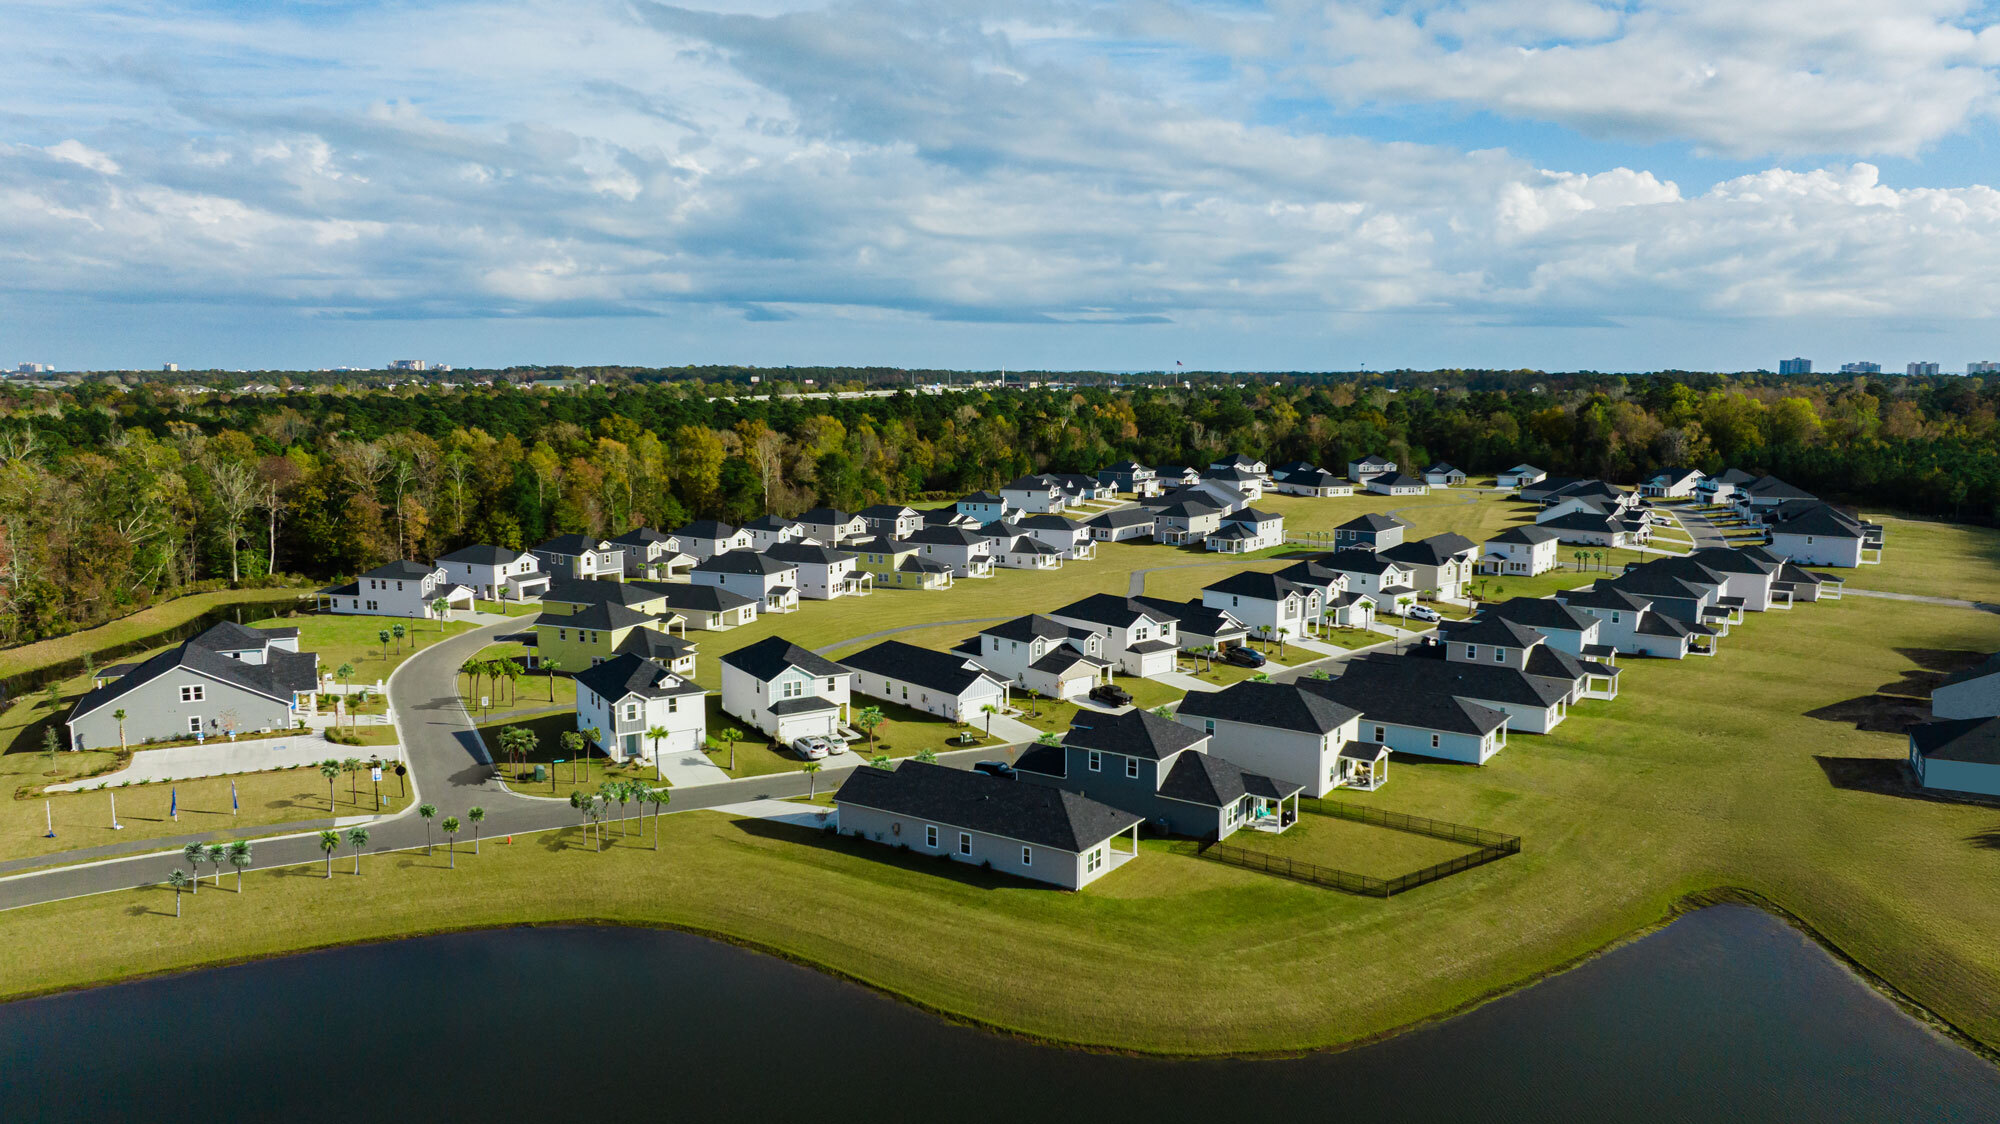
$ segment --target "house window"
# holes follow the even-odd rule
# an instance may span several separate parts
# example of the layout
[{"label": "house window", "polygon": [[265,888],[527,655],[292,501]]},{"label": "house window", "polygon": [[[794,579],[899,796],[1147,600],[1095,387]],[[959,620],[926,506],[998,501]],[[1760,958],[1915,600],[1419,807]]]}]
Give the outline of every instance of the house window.
[{"label": "house window", "polygon": [[832,677],[825,680],[825,691],[830,694],[834,692],[836,688],[836,681]]},{"label": "house window", "polygon": [[927,825],[925,830],[926,834],[926,847],[933,849],[937,848],[939,843],[939,835],[938,828],[934,825]]},{"label": "house window", "polygon": [[678,712],[679,697],[670,697],[667,701],[667,712],[671,714]]},{"label": "house window", "polygon": [[1023,846],[1021,856],[1021,863],[1024,867],[1032,865],[1032,851],[1031,847]]},{"label": "house window", "polygon": [[1385,741],[1385,728],[1379,724],[1374,727],[1374,741],[1380,743]]},{"label": "house window", "polygon": [[1212,735],[1215,731],[1215,721],[1212,719],[1206,719],[1204,722],[1205,733]]},{"label": "house window", "polygon": [[205,696],[205,687],[201,685],[189,685],[180,687],[181,702],[186,703],[203,701]]},{"label": "house window", "polygon": [[1467,659],[1476,659],[1477,653],[1477,645],[1469,645],[1466,646],[1465,655]]},{"label": "house window", "polygon": [[780,684],[780,698],[787,699],[801,697],[804,692],[804,685],[797,681],[788,681]]},{"label": "house window", "polygon": [[1497,646],[1494,648],[1495,656],[1495,662],[1505,662],[1507,658],[1507,649]]},{"label": "house window", "polygon": [[1100,846],[1087,853],[1086,858],[1086,872],[1096,872],[1103,864],[1103,856],[1104,848]]},{"label": "house window", "polygon": [[190,733],[199,733],[202,728],[202,718],[199,716],[190,716],[188,719],[188,729]]},{"label": "house window", "polygon": [[1129,779],[1136,779],[1139,775],[1139,760],[1135,757],[1127,757],[1126,762],[1125,776]]},{"label": "house window", "polygon": [[1430,743],[1433,750],[1441,747],[1441,736],[1434,732],[1430,737]]},{"label": "house window", "polygon": [[567,637],[567,630],[563,628],[558,628],[558,637],[559,641],[566,641]]},{"label": "house window", "polygon": [[1087,757],[1088,770],[1094,772],[1101,771],[1101,755],[1100,751],[1094,750],[1089,750]]},{"label": "house window", "polygon": [[972,841],[971,836],[967,833],[961,832],[958,836],[958,853],[961,855],[970,856],[972,852]]},{"label": "house window", "polygon": [[624,719],[628,721],[633,721],[638,719],[640,715],[640,706],[635,703],[628,703],[625,707]]}]

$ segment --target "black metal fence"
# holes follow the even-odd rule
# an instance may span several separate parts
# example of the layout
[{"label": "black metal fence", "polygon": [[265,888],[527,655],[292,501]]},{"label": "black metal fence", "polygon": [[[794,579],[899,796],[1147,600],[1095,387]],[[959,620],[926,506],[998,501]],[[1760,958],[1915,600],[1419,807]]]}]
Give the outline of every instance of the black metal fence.
[{"label": "black metal fence", "polygon": [[1465,844],[1475,848],[1467,853],[1409,873],[1385,879],[1267,853],[1226,843],[1210,843],[1200,846],[1197,853],[1204,858],[1299,881],[1357,894],[1385,898],[1520,852],[1521,838],[1465,825],[1345,803],[1301,796],[1298,801],[1302,812],[1355,821]]}]

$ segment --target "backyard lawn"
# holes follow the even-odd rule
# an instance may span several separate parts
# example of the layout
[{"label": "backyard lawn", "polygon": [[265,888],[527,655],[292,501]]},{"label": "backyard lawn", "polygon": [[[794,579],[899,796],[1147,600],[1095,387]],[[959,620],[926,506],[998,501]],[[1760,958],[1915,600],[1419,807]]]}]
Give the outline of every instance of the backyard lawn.
[{"label": "backyard lawn", "polygon": [[276,588],[268,589],[224,590],[192,595],[157,604],[95,628],[0,651],[0,680],[31,670],[80,659],[89,654],[134,642],[191,621],[217,606],[252,602],[293,603],[313,592],[305,588]]},{"label": "backyard lawn", "polygon": [[[440,639],[477,627],[469,622],[401,621],[388,617],[310,613],[267,618],[247,623],[252,627],[298,627],[300,651],[318,652],[321,675],[335,673],[343,663],[353,664],[354,672],[350,682],[355,686],[385,682],[392,671],[410,656]],[[392,636],[385,647],[377,634],[399,623],[403,624],[407,634],[400,642]]]},{"label": "backyard lawn", "polygon": [[1238,848],[1386,880],[1466,855],[1477,849],[1469,845],[1307,811],[1285,832],[1277,834],[1245,829],[1231,836],[1227,843]]}]

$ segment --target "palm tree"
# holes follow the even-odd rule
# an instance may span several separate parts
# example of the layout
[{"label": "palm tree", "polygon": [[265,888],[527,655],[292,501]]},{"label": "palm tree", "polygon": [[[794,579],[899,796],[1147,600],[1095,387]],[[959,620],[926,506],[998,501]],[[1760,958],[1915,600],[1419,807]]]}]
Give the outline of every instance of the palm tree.
[{"label": "palm tree", "polygon": [[665,786],[648,789],[645,797],[648,803],[652,805],[653,811],[653,849],[657,851],[659,844],[659,815],[664,806],[670,802],[670,792]]},{"label": "palm tree", "polygon": [[525,669],[518,661],[511,659],[500,660],[501,671],[508,684],[508,698],[510,702],[518,700],[518,686],[520,678],[525,674]]},{"label": "palm tree", "polygon": [[572,763],[572,779],[576,780],[578,764],[580,760],[583,741],[582,735],[573,729],[560,733],[559,741]]},{"label": "palm tree", "polygon": [[339,832],[332,830],[321,830],[318,834],[318,841],[320,848],[326,855],[327,867],[326,878],[331,879],[333,855],[341,843]]},{"label": "palm tree", "polygon": [[1283,657],[1285,653],[1285,641],[1289,634],[1290,629],[1286,627],[1280,627],[1276,630],[1278,638],[1280,652],[1280,656]]},{"label": "palm tree", "polygon": [[426,850],[427,855],[432,853],[430,822],[436,815],[437,809],[435,805],[427,803],[419,804],[417,811],[419,817],[425,821],[427,841]]},{"label": "palm tree", "polygon": [[211,844],[206,847],[205,854],[207,861],[213,865],[216,879],[216,887],[220,886],[221,868],[227,856],[226,848],[221,844]]},{"label": "palm tree", "polygon": [[430,607],[433,613],[437,617],[439,625],[439,632],[442,633],[444,624],[450,609],[449,602],[443,598],[437,598],[432,601]]},{"label": "palm tree", "polygon": [[868,762],[869,765],[881,769],[888,770],[892,768],[892,760],[887,754],[881,754],[870,758]]},{"label": "palm tree", "polygon": [[237,890],[240,895],[242,888],[242,876],[245,869],[250,866],[253,860],[252,844],[246,840],[237,840],[228,845],[228,860],[235,869],[237,877]]},{"label": "palm tree", "polygon": [[745,735],[739,728],[729,727],[722,731],[719,736],[728,748],[730,756],[728,768],[732,771],[736,768],[736,759],[733,745]]},{"label": "palm tree", "polygon": [[1606,552],[1601,550],[1593,552],[1598,564],[1599,568],[1608,572],[1608,567],[1605,566]]},{"label": "palm tree", "polygon": [[127,712],[121,708],[114,711],[114,718],[118,724],[121,750],[123,753],[127,748],[125,729],[125,722],[127,718]]},{"label": "palm tree", "polygon": [[1396,602],[1400,615],[1407,621],[1408,609],[1414,603],[1414,599],[1411,595],[1403,594],[1396,597]]},{"label": "palm tree", "polygon": [[370,834],[365,826],[356,825],[350,828],[347,834],[347,840],[354,852],[354,872],[358,877],[361,872],[361,853],[369,841]]},{"label": "palm tree", "polygon": [[887,718],[884,712],[877,706],[868,706],[853,714],[853,724],[867,735],[871,749],[873,748],[876,728]]},{"label": "palm tree", "polygon": [[378,630],[377,637],[382,649],[382,658],[385,662],[388,658],[388,646],[392,636],[391,631],[386,628]]},{"label": "palm tree", "polygon": [[455,836],[460,829],[460,820],[454,816],[447,816],[440,825],[442,832],[447,835],[448,845],[449,864],[451,869],[455,869]]},{"label": "palm tree", "polygon": [[809,777],[809,800],[816,797],[816,774],[822,770],[823,766],[819,761],[808,761],[801,767],[801,771]]},{"label": "palm tree", "polygon": [[998,712],[997,708],[991,704],[985,704],[980,707],[982,713],[986,716],[985,732],[988,737],[991,737],[991,723],[993,718]]},{"label": "palm tree", "polygon": [[406,636],[408,631],[406,627],[402,622],[399,621],[392,624],[390,630],[397,643],[398,654],[400,654],[402,643]]},{"label": "palm tree", "polygon": [[645,736],[651,740],[654,749],[655,765],[655,776],[656,782],[663,779],[661,768],[660,742],[668,736],[670,732],[662,726],[655,725],[646,731]]},{"label": "palm tree", "polygon": [[475,855],[479,854],[480,827],[486,815],[485,809],[481,806],[473,806],[468,809],[467,816],[472,825],[475,833]]},{"label": "palm tree", "polygon": [[573,790],[569,797],[569,802],[573,809],[578,810],[581,818],[581,825],[585,833],[586,846],[589,845],[588,838],[590,810],[587,805],[591,799],[579,790]]},{"label": "palm tree", "polygon": [[329,803],[330,813],[336,809],[335,800],[334,783],[342,771],[340,763],[333,759],[327,759],[320,764],[319,771],[329,784]]},{"label": "palm tree", "polygon": [[469,683],[465,698],[470,699],[478,696],[478,678],[481,673],[482,667],[481,662],[469,658],[462,662],[458,670],[459,674],[467,677]]},{"label": "palm tree", "polygon": [[183,854],[193,872],[191,886],[191,893],[198,894],[199,878],[199,867],[206,857],[206,847],[200,843],[189,843],[183,846]]},{"label": "palm tree", "polygon": [[350,802],[358,806],[358,774],[363,768],[363,764],[358,758],[348,757],[341,762],[341,769],[350,776]]},{"label": "palm tree", "polygon": [[170,873],[167,880],[168,885],[173,888],[176,910],[175,915],[178,919],[181,915],[181,897],[183,888],[190,886],[190,875],[184,870],[175,867]]},{"label": "palm tree", "polygon": [[562,670],[563,664],[559,658],[542,658],[538,662],[540,668],[546,672],[549,691],[549,701],[553,703],[553,689],[555,674]]},{"label": "palm tree", "polygon": [[[343,662],[336,670],[335,674],[343,686],[343,697],[346,692],[345,690],[356,670],[352,662]],[[352,715],[350,709],[350,726],[352,723]]]}]

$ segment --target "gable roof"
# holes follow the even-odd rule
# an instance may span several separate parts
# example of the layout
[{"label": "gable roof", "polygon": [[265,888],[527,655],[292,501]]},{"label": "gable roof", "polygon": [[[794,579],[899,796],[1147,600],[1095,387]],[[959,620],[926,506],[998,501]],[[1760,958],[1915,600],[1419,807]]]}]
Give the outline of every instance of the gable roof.
[{"label": "gable roof", "polygon": [[1909,737],[1917,750],[1924,758],[1973,764],[2000,766],[2000,717],[1943,720],[1916,724],[1909,729]]},{"label": "gable roof", "polygon": [[930,524],[912,533],[902,541],[906,543],[931,545],[974,546],[986,541],[985,537],[965,527],[940,524]]},{"label": "gable roof", "polygon": [[875,504],[862,509],[855,515],[866,520],[893,520],[918,513],[913,509],[905,505],[889,504]]},{"label": "gable roof", "polygon": [[296,653],[281,649],[266,648],[266,662],[257,665],[224,655],[224,651],[245,650],[249,645],[245,638],[230,633],[221,651],[205,645],[198,636],[140,663],[120,678],[86,692],[76,703],[65,722],[72,722],[165,675],[184,668],[202,676],[282,703],[292,703],[295,693],[316,689],[318,658],[315,653]]},{"label": "gable roof", "polygon": [[647,614],[620,604],[605,602],[596,602],[588,605],[567,616],[553,616],[537,620],[537,627],[552,626],[607,631],[647,625],[656,619]]},{"label": "gable roof", "polygon": [[802,523],[829,525],[845,525],[854,521],[857,517],[839,509],[823,506],[811,509],[801,514],[796,521]]},{"label": "gable roof", "polygon": [[437,567],[406,560],[398,560],[375,568],[358,575],[363,579],[421,581],[435,573]]},{"label": "gable roof", "polygon": [[1586,631],[1599,624],[1598,620],[1551,598],[1515,597],[1496,604],[1490,604],[1480,611],[1480,618],[1491,617],[1532,628],[1548,628],[1572,631]]},{"label": "gable roof", "polygon": [[1400,528],[1407,529],[1410,525],[1390,515],[1375,513],[1367,513],[1339,525],[1335,530],[1354,531],[1367,531],[1378,532]]},{"label": "gable roof", "polygon": [[1370,482],[1371,486],[1377,484],[1392,487],[1417,487],[1426,486],[1425,481],[1400,472],[1389,472],[1376,475]]},{"label": "gable roof", "polygon": [[1157,788],[1159,796],[1220,809],[1248,795],[1281,800],[1304,790],[1304,785],[1278,781],[1264,775],[1249,773],[1233,762],[1206,752],[1181,753]]},{"label": "gable roof", "polygon": [[534,552],[547,553],[563,556],[580,556],[600,549],[599,543],[609,541],[577,533],[568,533],[556,536],[539,544],[533,548]]},{"label": "gable roof", "polygon": [[698,645],[681,636],[652,628],[642,628],[631,631],[615,650],[619,654],[634,654],[662,663],[668,663],[695,653]]},{"label": "gable roof", "polygon": [[611,604],[634,606],[658,599],[666,586],[635,582],[627,583],[608,580],[555,580],[541,598],[544,603],[580,605]]},{"label": "gable roof", "polygon": [[[773,544],[763,552],[766,557],[789,566],[804,564],[827,566],[846,561],[853,561],[857,556],[851,551],[835,549],[807,543],[790,542]],[[732,557],[735,552],[720,557]]]},{"label": "gable roof", "polygon": [[1854,539],[1863,538],[1863,532],[1855,525],[1839,516],[1833,509],[1824,505],[1818,505],[1771,525],[1771,534],[1806,535],[1833,538]]},{"label": "gable roof", "polygon": [[632,528],[620,535],[609,540],[615,545],[628,546],[644,546],[654,544],[664,544],[677,545],[678,541],[676,537],[649,526],[641,525]]},{"label": "gable roof", "polygon": [[992,635],[999,638],[1019,642],[1029,642],[1036,639],[1064,640],[1079,630],[1039,614],[1029,614],[981,629],[981,635]]},{"label": "gable roof", "polygon": [[710,519],[694,520],[673,532],[677,537],[716,540],[731,538],[737,533],[737,528],[725,523]]},{"label": "gable roof", "polygon": [[1086,522],[1089,527],[1112,530],[1155,523],[1157,516],[1153,511],[1140,507],[1125,507],[1099,514]]},{"label": "gable roof", "polygon": [[837,804],[849,803],[950,827],[971,830],[1073,853],[1086,851],[1141,822],[1143,818],[1059,788],[996,778],[980,773],[907,760],[892,771],[867,766],[853,770],[834,796]]},{"label": "gable roof", "polygon": [[1320,735],[1328,734],[1363,713],[1353,706],[1323,694],[1313,692],[1296,683],[1267,683],[1244,680],[1219,691],[1189,692],[1178,708],[1177,714]]},{"label": "gable roof", "polygon": [[438,563],[450,562],[477,565],[507,565],[529,556],[522,552],[499,546],[487,544],[472,544],[438,557]]},{"label": "gable roof", "polygon": [[744,525],[743,530],[758,531],[769,533],[780,533],[803,527],[798,521],[767,513]]},{"label": "gable roof", "polygon": [[844,657],[842,662],[847,668],[917,685],[957,698],[982,681],[998,685],[1003,681],[996,675],[972,661],[893,640],[888,640]]},{"label": "gable roof", "polygon": [[1371,720],[1481,737],[1507,726],[1507,716],[1502,712],[1447,692],[1395,681],[1392,677],[1353,677],[1351,661],[1348,673],[1331,679],[1303,679],[1297,685],[1310,692],[1361,710],[1364,722]]},{"label": "gable roof", "polygon": [[610,702],[615,702],[633,693],[646,698],[661,698],[678,695],[700,695],[706,693],[701,687],[673,673],[658,663],[636,654],[622,654],[574,674],[575,681]]},{"label": "gable roof", "polygon": [[1412,565],[1441,566],[1460,554],[1476,552],[1477,546],[1471,540],[1455,533],[1443,533],[1423,539],[1405,542],[1386,548],[1379,552],[1382,556],[1401,564]]},{"label": "gable roof", "polygon": [[778,636],[772,636],[720,657],[724,664],[746,672],[761,680],[771,680],[790,668],[797,667],[816,677],[836,676],[850,674],[850,669]]},{"label": "gable roof", "polygon": [[1496,615],[1484,615],[1469,621],[1445,621],[1440,626],[1440,634],[1445,641],[1452,644],[1473,644],[1517,648],[1529,648],[1546,642],[1543,635],[1525,624],[1515,622]]},{"label": "gable roof", "polygon": [[1184,635],[1205,636],[1211,637],[1232,632],[1247,632],[1247,627],[1224,610],[1208,606],[1199,600],[1177,602],[1161,598],[1141,596],[1131,599],[1154,613],[1170,616],[1177,620],[1180,630]]},{"label": "gable roof", "polygon": [[673,583],[632,583],[648,585],[671,608],[693,612],[723,612],[760,603],[755,599],[711,584]]},{"label": "gable roof", "polygon": [[1103,715],[1093,712],[1079,712],[1062,740],[1065,746],[1095,750],[1151,760],[1162,760],[1207,741],[1209,735],[1138,707],[1116,715]]},{"label": "gable roof", "polygon": [[1529,545],[1535,545],[1559,539],[1559,534],[1537,525],[1525,524],[1510,527],[1490,537],[1486,542],[1519,543]]},{"label": "gable roof", "polygon": [[1396,463],[1376,454],[1371,454],[1352,463],[1368,467],[1383,467],[1390,466]]},{"label": "gable roof", "polygon": [[1231,596],[1248,597],[1269,601],[1281,601],[1290,596],[1304,596],[1311,591],[1273,573],[1252,570],[1239,572],[1202,588],[1204,593],[1211,592]]},{"label": "gable roof", "polygon": [[795,564],[783,561],[771,555],[742,550],[735,550],[714,555],[694,566],[694,573],[729,573],[765,576],[774,576],[796,568]]},{"label": "gable roof", "polygon": [[1152,508],[1157,518],[1174,518],[1193,519],[1219,515],[1225,511],[1225,507],[1202,497],[1175,493],[1164,502]]},{"label": "gable roof", "polygon": [[1346,549],[1321,554],[1312,559],[1324,568],[1346,573],[1357,573],[1380,575],[1391,569],[1403,570],[1402,565],[1378,552],[1356,549]]},{"label": "gable roof", "polygon": [[1447,661],[1440,648],[1435,654],[1365,655],[1346,664],[1340,678],[1354,677],[1357,682],[1393,692],[1416,692],[1535,707],[1550,707],[1567,700],[1575,684],[1496,664]]},{"label": "gable roof", "polygon": [[1086,529],[1086,524],[1056,513],[1043,513],[1025,516],[1017,522],[1017,526],[1026,529],[1057,530],[1075,533]]},{"label": "gable roof", "polygon": [[1461,471],[1448,463],[1440,461],[1423,470],[1424,475],[1444,475],[1453,474],[1464,475]]},{"label": "gable roof", "polygon": [[1123,627],[1132,624],[1143,616],[1160,623],[1170,623],[1175,619],[1165,615],[1159,610],[1151,608],[1130,598],[1108,594],[1094,594],[1051,611],[1051,615],[1069,617],[1098,624]]}]

